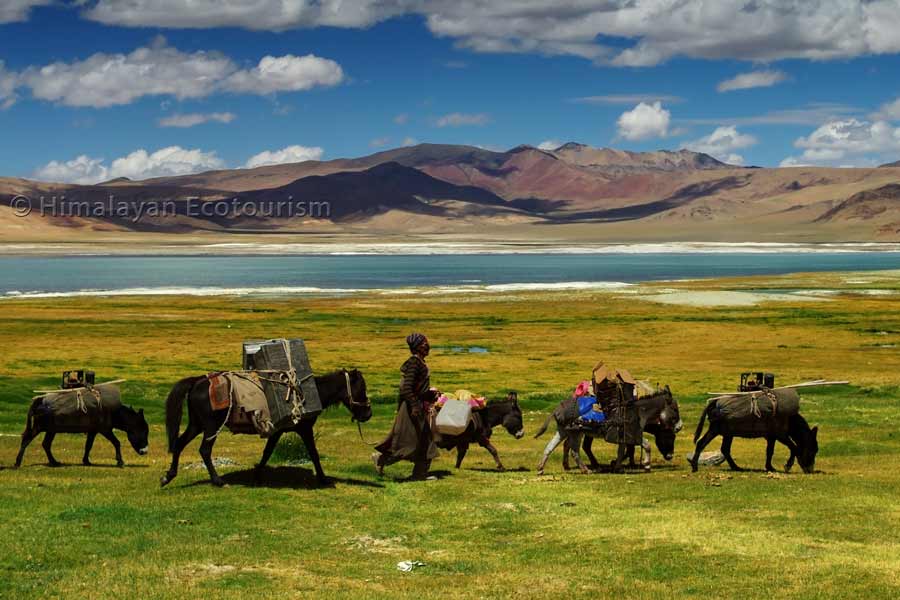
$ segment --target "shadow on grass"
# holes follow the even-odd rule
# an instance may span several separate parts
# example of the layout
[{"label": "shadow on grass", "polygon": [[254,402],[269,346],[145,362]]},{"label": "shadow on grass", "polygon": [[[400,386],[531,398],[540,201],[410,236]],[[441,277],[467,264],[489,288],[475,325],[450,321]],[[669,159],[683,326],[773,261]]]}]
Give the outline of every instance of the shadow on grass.
[{"label": "shadow on grass", "polygon": [[84,468],[120,469],[144,469],[149,468],[149,465],[143,464],[126,464],[121,467],[115,464],[101,464],[93,463],[86,465],[80,462],[75,462],[71,463],[61,462],[56,465],[51,465],[45,462],[40,462],[36,463],[24,463],[19,467],[5,467],[12,471],[19,470],[23,470],[31,468],[44,468],[52,470],[67,468]]},{"label": "shadow on grass", "polygon": [[[342,485],[377,488],[381,488],[385,486],[376,482],[359,479],[335,477],[329,477],[329,483],[323,485],[318,481],[313,470],[301,467],[294,467],[281,466],[277,467],[266,467],[258,479],[254,469],[249,469],[230,472],[222,475],[223,480],[229,485],[254,487],[303,489],[315,489],[333,487],[338,484]],[[191,483],[190,485],[209,485],[209,480],[202,480]]]},{"label": "shadow on grass", "polygon": [[532,470],[522,466],[513,468],[507,468],[503,471],[499,471],[496,467],[475,467],[467,469],[460,469],[462,470],[466,470],[478,472],[495,473],[515,473],[528,472]]}]

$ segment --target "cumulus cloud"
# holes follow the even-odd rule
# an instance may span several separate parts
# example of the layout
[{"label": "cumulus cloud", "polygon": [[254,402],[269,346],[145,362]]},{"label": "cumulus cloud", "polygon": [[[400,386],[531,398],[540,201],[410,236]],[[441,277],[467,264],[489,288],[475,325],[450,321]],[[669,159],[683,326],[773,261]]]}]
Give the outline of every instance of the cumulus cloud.
[{"label": "cumulus cloud", "polygon": [[102,158],[93,158],[86,155],[81,155],[70,161],[52,161],[35,171],[33,175],[35,179],[62,183],[93,184],[121,177],[127,177],[131,179],[145,179],[155,177],[184,175],[208,170],[225,168],[225,163],[213,152],[206,152],[196,149],[185,149],[179,146],[170,146],[151,153],[143,149],[137,150],[123,157],[115,159],[108,167]]},{"label": "cumulus cloud", "polygon": [[320,147],[306,147],[299,145],[291,145],[280,150],[270,151],[263,151],[251,157],[245,164],[245,168],[253,168],[262,166],[301,162],[311,160],[320,160],[325,151]]},{"label": "cumulus cloud", "polygon": [[405,125],[409,119],[409,115],[406,113],[402,113],[397,115],[393,118],[393,122],[398,125]]},{"label": "cumulus cloud", "polygon": [[390,142],[390,137],[384,136],[386,137],[381,137],[372,139],[369,143],[370,147],[377,148],[381,148],[387,146]]},{"label": "cumulus cloud", "polygon": [[0,5],[0,24],[6,23],[26,21],[32,8],[51,4],[54,0],[4,0]]},{"label": "cumulus cloud", "polygon": [[[677,56],[711,59],[729,58],[765,62],[794,58],[821,60],[850,58],[863,55],[900,52],[900,11],[896,0],[613,0],[587,0],[550,4],[533,0],[459,0],[452,2],[425,0],[253,0],[97,0],[85,4],[82,14],[88,19],[120,26],[188,28],[232,27],[278,31],[302,27],[365,27],[402,14],[420,14],[433,35],[454,39],[459,47],[481,52],[521,52],[577,56],[603,63],[622,66],[653,66]],[[631,40],[632,46],[604,45],[602,40],[612,38]],[[13,4],[34,4],[25,0],[14,0]]]},{"label": "cumulus cloud", "polygon": [[476,126],[483,126],[490,122],[490,116],[484,113],[478,113],[472,114],[455,112],[440,117],[435,121],[435,125],[440,128],[447,127]]},{"label": "cumulus cloud", "polygon": [[717,91],[724,92],[763,87],[771,87],[787,79],[787,75],[783,72],[778,70],[761,70],[740,74],[730,79],[720,82],[717,86]]},{"label": "cumulus cloud", "polygon": [[163,127],[188,128],[210,122],[214,122],[226,124],[231,122],[237,117],[233,113],[227,112],[217,112],[215,113],[198,113],[176,114],[163,118],[159,119],[158,124]]},{"label": "cumulus cloud", "polygon": [[402,13],[402,5],[411,3],[398,0],[318,0],[152,0],[99,0],[82,13],[86,18],[107,24],[138,27],[201,28],[226,27],[241,27],[253,30],[270,30],[277,31],[301,27],[327,26],[342,27],[367,27],[383,20]]},{"label": "cumulus cloud", "polygon": [[83,60],[70,62],[57,62],[41,67],[30,67],[17,76],[17,85],[29,87],[34,97],[70,106],[106,107],[131,103],[145,96],[164,95],[182,99],[205,97],[215,93],[229,92],[265,95],[277,92],[306,90],[318,86],[332,86],[342,82],[344,74],[337,62],[311,55],[301,57],[290,55],[280,57],[266,56],[253,68],[241,69],[228,57],[220,53],[200,51],[188,53],[169,47],[161,37],[148,47],[141,47],[127,54],[113,54],[97,53]]},{"label": "cumulus cloud", "polygon": [[662,138],[668,136],[671,117],[670,112],[662,107],[662,103],[658,101],[651,104],[641,102],[635,108],[620,115],[617,124],[618,137],[628,140],[635,141],[653,138]]},{"label": "cumulus cloud", "polygon": [[537,148],[541,150],[547,151],[551,151],[556,149],[563,145],[561,141],[550,139],[552,140],[546,140],[538,144]]},{"label": "cumulus cloud", "polygon": [[259,94],[269,94],[282,91],[300,91],[319,86],[328,87],[336,85],[343,80],[344,75],[339,63],[309,54],[301,57],[290,55],[278,57],[266,56],[260,60],[258,65],[252,69],[236,71],[223,82],[225,88],[232,91]]},{"label": "cumulus cloud", "polygon": [[858,164],[865,165],[888,161],[883,159],[896,160],[896,156],[900,151],[900,128],[896,128],[887,121],[867,121],[852,118],[825,123],[807,136],[799,138],[794,142],[795,147],[803,149],[801,156],[791,156],[782,161],[781,166],[818,165],[840,166]]},{"label": "cumulus cloud", "polygon": [[407,147],[414,146],[418,144],[418,140],[412,137],[405,137],[402,142],[401,145],[403,147]]},{"label": "cumulus cloud", "polygon": [[741,165],[745,162],[743,157],[734,151],[755,145],[758,141],[754,136],[740,133],[735,126],[724,126],[716,128],[710,135],[685,143],[681,147],[685,149],[708,154],[721,161],[731,164]]}]

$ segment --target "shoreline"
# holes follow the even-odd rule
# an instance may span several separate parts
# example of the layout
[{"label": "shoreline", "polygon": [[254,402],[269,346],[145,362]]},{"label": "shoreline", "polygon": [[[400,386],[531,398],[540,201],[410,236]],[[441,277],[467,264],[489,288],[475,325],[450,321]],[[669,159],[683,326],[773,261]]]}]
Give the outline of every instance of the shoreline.
[{"label": "shoreline", "polygon": [[182,257],[278,256],[384,256],[501,255],[524,254],[528,255],[617,254],[842,254],[900,252],[900,242],[719,242],[694,241],[578,243],[513,241],[507,242],[468,242],[464,241],[442,242],[352,242],[334,241],[316,243],[308,242],[273,243],[263,242],[227,242],[174,244],[156,243],[116,244],[112,243],[58,242],[45,243],[27,242],[12,242],[0,243],[0,258],[45,257],[150,257],[159,256]]}]

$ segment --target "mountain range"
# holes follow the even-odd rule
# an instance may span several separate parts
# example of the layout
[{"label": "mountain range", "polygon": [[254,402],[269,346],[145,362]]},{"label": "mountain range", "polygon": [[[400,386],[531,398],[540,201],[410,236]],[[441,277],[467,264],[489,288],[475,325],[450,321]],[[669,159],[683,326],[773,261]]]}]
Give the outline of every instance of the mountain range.
[{"label": "mountain range", "polygon": [[[86,236],[123,235],[131,232],[216,234],[252,233],[283,234],[332,233],[380,236],[414,233],[489,238],[598,240],[853,241],[900,239],[900,162],[876,168],[754,168],[725,164],[708,155],[686,150],[636,153],[571,143],[547,150],[525,145],[503,152],[462,145],[423,144],[389,150],[358,158],[303,162],[133,181],[123,178],[87,186],[0,177],[0,237],[9,240],[61,240]],[[143,218],[138,222],[113,215],[16,218],[8,203],[17,196],[61,198],[63,204],[98,203],[112,196],[122,202],[168,201],[176,208],[177,216]],[[261,216],[226,217],[194,214],[185,208],[190,200],[211,206],[236,199],[247,205],[266,207],[276,203],[329,203],[328,219]]]}]

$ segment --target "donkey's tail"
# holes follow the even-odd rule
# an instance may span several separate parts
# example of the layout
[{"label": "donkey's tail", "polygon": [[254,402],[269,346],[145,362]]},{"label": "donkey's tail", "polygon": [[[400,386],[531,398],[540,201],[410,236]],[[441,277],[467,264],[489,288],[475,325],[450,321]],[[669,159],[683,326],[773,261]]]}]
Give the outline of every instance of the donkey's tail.
[{"label": "donkey's tail", "polygon": [[553,413],[551,413],[545,420],[541,427],[538,430],[534,436],[535,439],[538,438],[545,433],[548,428],[553,417]]},{"label": "donkey's tail", "polygon": [[166,428],[169,452],[173,451],[176,442],[179,435],[179,431],[183,413],[184,402],[188,397],[191,390],[198,381],[204,378],[204,376],[195,376],[186,378],[178,381],[168,395],[166,402]]},{"label": "donkey's tail", "polygon": [[702,433],[705,422],[709,412],[715,406],[715,402],[708,402],[701,415],[694,437],[694,443],[696,444],[700,437]]}]

